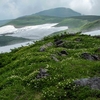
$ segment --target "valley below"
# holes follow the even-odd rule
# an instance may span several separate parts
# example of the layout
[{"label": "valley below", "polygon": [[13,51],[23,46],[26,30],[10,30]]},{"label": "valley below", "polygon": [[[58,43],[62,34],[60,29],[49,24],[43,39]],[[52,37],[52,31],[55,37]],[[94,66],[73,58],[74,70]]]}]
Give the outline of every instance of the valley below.
[{"label": "valley below", "polygon": [[[52,23],[50,24],[36,25],[32,26],[28,26],[21,28],[15,28],[14,26],[10,25],[4,26],[0,28],[0,32],[1,36],[7,37],[8,36],[12,37],[11,41],[10,40],[6,42],[9,43],[8,42],[10,41],[11,42],[10,45],[8,44],[4,45],[3,47],[3,45],[0,47],[0,51],[1,53],[5,52],[9,52],[11,48],[12,49],[27,45],[28,43],[37,41],[45,37],[46,36],[47,36],[55,32],[59,31],[63,31],[68,29],[68,27],[66,26],[58,27],[53,27],[58,24],[56,23]],[[19,40],[15,42],[13,42],[15,38],[24,38],[22,39],[20,39],[24,41],[21,42],[23,43],[19,43]],[[2,42],[1,40],[0,44],[4,44]],[[6,41],[6,40],[4,41],[5,43]],[[25,41],[27,40],[28,41],[27,42]],[[23,40],[24,39],[26,39],[26,40]]]},{"label": "valley below", "polygon": [[[4,40],[4,41],[2,44],[2,41],[0,43],[1,47],[0,45],[0,53],[8,52],[12,51],[10,50],[16,48],[23,46],[26,46],[31,43],[35,43],[33,42],[40,40],[46,36],[50,35],[56,32],[62,31],[62,33],[67,32],[68,28],[68,26],[61,26],[57,27],[55,26],[59,23],[46,23],[48,24],[37,25],[31,26],[27,26],[20,28],[16,28],[12,25],[10,25],[4,26],[0,28],[0,36],[2,39],[2,35],[4,39],[4,37],[10,37],[12,38],[11,41],[9,39],[8,41]],[[80,34],[85,34],[93,36],[98,35],[100,35],[100,30],[93,30],[95,31],[84,32]],[[19,39],[17,41],[13,41],[17,38]],[[4,42],[8,42],[5,44],[3,44]],[[72,34],[74,33],[70,33],[68,34]]]}]

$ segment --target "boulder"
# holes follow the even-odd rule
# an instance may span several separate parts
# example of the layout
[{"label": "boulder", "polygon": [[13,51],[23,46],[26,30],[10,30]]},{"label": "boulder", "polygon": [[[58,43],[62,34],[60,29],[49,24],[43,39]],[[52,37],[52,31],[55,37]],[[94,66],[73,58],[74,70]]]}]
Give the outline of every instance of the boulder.
[{"label": "boulder", "polygon": [[51,57],[54,61],[58,62],[59,61],[54,53],[53,55],[52,53]]},{"label": "boulder", "polygon": [[59,39],[55,39],[54,42],[55,46],[60,47],[58,46],[63,46],[64,43],[65,42]]},{"label": "boulder", "polygon": [[100,77],[96,77],[92,78],[85,78],[77,80],[74,81],[75,85],[78,86],[89,86],[91,89],[100,90]]},{"label": "boulder", "polygon": [[40,69],[38,75],[36,77],[37,79],[44,78],[50,75],[47,73],[47,69],[41,68]]},{"label": "boulder", "polygon": [[78,42],[81,42],[82,40],[82,38],[75,38],[74,40]]},{"label": "boulder", "polygon": [[94,55],[87,53],[83,53],[82,52],[81,57],[88,60],[100,60],[100,59],[99,55]]},{"label": "boulder", "polygon": [[49,47],[53,46],[53,44],[54,43],[50,42],[46,44],[42,46],[41,46],[39,51],[42,52],[44,51]]},{"label": "boulder", "polygon": [[44,45],[42,46],[41,46],[39,51],[42,52],[46,50],[46,46]]},{"label": "boulder", "polygon": [[57,53],[61,56],[65,56],[69,54],[64,50],[61,51]]}]

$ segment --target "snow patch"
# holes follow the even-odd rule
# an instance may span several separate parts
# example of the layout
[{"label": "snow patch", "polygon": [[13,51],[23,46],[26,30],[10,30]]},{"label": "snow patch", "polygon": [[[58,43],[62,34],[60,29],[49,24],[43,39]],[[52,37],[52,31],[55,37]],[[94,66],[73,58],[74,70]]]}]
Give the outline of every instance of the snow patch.
[{"label": "snow patch", "polygon": [[66,27],[53,27],[59,23],[55,23],[53,24],[45,24],[32,26],[28,26],[18,29],[17,30],[17,31],[12,32],[15,34],[10,34],[9,36],[19,37],[23,37],[24,38],[38,40],[44,37],[45,36],[52,34],[51,33],[59,31],[68,29],[67,25]]},{"label": "snow patch", "polygon": [[[53,27],[59,23],[55,23],[51,24],[52,23],[49,24],[44,24],[40,25],[28,26],[21,28],[15,28],[14,26],[10,25],[5,26],[1,27],[0,28],[0,35],[4,34],[8,36],[21,37],[34,40],[35,42],[35,40],[39,40],[43,38],[45,36],[47,36],[55,32],[65,30],[69,28],[67,26],[63,27]],[[29,42],[25,43],[21,43],[7,46],[0,47],[0,53],[5,52],[10,52],[11,50],[9,49],[13,49],[21,46],[23,45],[24,46]],[[9,33],[13,33],[14,34],[9,34]]]},{"label": "snow patch", "polygon": [[17,29],[12,25],[8,25],[6,26],[0,27],[0,34],[11,33],[15,31],[17,31]]},{"label": "snow patch", "polygon": [[97,30],[93,31],[82,33],[83,34],[89,35],[93,36],[100,35],[100,30]]},{"label": "snow patch", "polygon": [[12,45],[11,45],[0,47],[0,53],[11,52],[11,49],[17,48],[23,46],[28,46],[26,45],[34,43],[30,41],[28,42],[20,43]]}]

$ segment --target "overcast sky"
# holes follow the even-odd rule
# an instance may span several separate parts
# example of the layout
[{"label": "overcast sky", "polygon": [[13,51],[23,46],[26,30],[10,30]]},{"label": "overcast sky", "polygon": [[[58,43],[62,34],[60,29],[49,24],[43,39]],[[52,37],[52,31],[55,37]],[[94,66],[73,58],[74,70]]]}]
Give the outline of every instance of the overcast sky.
[{"label": "overcast sky", "polygon": [[71,8],[72,9],[76,11],[82,13],[80,14],[96,15],[100,15],[100,0],[0,0],[0,20],[9,19],[16,18],[22,16],[31,14],[44,10],[52,8],[61,7]]}]

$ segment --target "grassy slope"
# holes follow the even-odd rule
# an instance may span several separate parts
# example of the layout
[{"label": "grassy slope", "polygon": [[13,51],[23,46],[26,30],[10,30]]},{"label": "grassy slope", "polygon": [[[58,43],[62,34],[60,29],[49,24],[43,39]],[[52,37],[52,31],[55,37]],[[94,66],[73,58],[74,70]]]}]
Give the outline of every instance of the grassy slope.
[{"label": "grassy slope", "polygon": [[75,32],[80,31],[90,31],[100,29],[100,16],[94,16],[90,15],[92,16],[78,16],[74,17],[76,16],[69,18],[67,18],[61,21],[57,26],[66,26],[66,24],[69,28],[68,32],[69,30],[69,32],[73,32],[77,31]]},{"label": "grassy slope", "polygon": [[[78,79],[82,78],[98,76],[100,77],[100,61],[91,61],[83,59],[80,56],[81,53],[88,52],[94,54],[95,54],[95,50],[100,46],[100,39],[96,39],[96,38],[85,35],[78,35],[80,34],[73,35],[67,34],[62,37],[58,36],[51,37],[47,37],[40,41],[39,41],[32,45],[15,49],[10,53],[0,54],[0,100],[51,100],[99,100],[100,91],[97,91],[91,90],[87,87],[76,88],[72,83],[72,81]],[[59,38],[66,42],[64,47],[55,47],[55,45],[51,46],[53,47],[48,47],[45,52],[40,52],[39,50],[41,46],[50,42],[53,42],[53,40]],[[44,68],[48,69],[49,76],[46,78],[41,79],[37,79],[35,78],[40,68]],[[68,56],[59,56],[57,52],[62,51],[60,50],[65,50],[68,52]],[[54,61],[51,57],[52,54],[56,54],[56,55],[59,60],[59,62]],[[82,42],[77,42],[76,43],[75,38],[82,38]]]},{"label": "grassy slope", "polygon": [[67,18],[63,20],[56,26],[68,26],[70,28],[77,28],[87,23],[89,21],[85,20],[77,19],[71,18]]},{"label": "grassy slope", "polygon": [[84,31],[89,31],[96,30],[100,29],[100,20],[95,20],[97,21],[93,21],[86,24],[81,27],[81,30]]},{"label": "grassy slope", "polygon": [[99,20],[100,18],[100,16],[90,15],[85,15],[81,16],[77,16],[71,17],[71,18],[84,20],[91,21]]},{"label": "grassy slope", "polygon": [[57,23],[61,21],[63,19],[61,18],[52,17],[46,16],[41,16],[35,15],[37,16],[33,15],[29,15],[31,16],[27,16],[21,17],[11,21],[12,22],[6,23],[9,24],[14,25],[16,27],[20,27],[27,26],[36,25],[48,23]]}]

